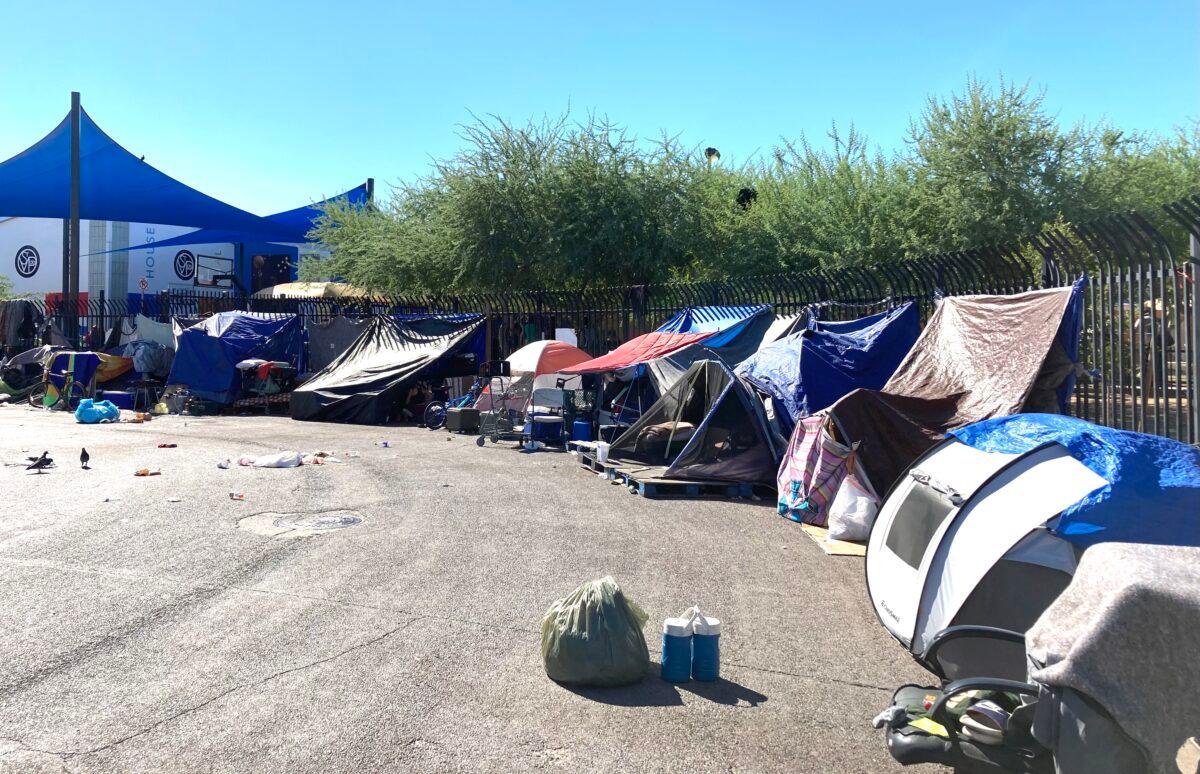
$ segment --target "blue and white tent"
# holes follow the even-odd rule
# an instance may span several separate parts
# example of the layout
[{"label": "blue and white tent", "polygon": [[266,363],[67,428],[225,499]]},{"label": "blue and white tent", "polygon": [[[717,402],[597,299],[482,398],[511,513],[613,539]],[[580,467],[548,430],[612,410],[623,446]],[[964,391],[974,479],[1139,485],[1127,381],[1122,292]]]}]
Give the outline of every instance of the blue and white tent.
[{"label": "blue and white tent", "polygon": [[1023,650],[1009,647],[1006,675],[997,670],[994,642],[984,646],[990,639],[959,637],[954,650],[937,646],[951,628],[988,626],[1024,633],[1069,583],[1081,552],[1099,542],[1200,546],[1200,450],[1165,438],[1101,427],[1077,418],[1047,414],[1020,414],[982,421],[959,429],[913,463],[887,496],[870,536],[866,561],[868,592],[881,621],[917,657],[951,680],[984,674],[1023,679]]}]

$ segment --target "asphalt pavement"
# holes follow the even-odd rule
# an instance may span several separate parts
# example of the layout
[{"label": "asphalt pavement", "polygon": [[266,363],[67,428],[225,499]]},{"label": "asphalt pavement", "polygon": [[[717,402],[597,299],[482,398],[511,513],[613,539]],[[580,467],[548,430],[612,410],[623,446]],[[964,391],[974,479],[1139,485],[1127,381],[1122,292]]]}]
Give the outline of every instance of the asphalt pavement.
[{"label": "asphalt pavement", "polygon": [[[900,683],[930,681],[878,624],[866,598],[861,558],[828,557],[767,501],[651,501],[600,480],[564,453],[523,453],[506,444],[477,448],[472,438],[417,429],[299,423],[283,417],[159,418],[145,424],[82,426],[66,414],[0,406],[0,737],[0,771],[519,771],[897,771],[871,721]],[[653,671],[637,687],[572,690],[549,681],[540,662],[540,620],[551,603],[584,581],[610,574],[646,612]],[[657,677],[661,622],[696,602],[723,622],[721,682],[671,685]],[[343,463],[287,469],[217,468],[220,460],[281,450],[330,451]],[[45,474],[27,473],[19,462],[46,450],[57,464]],[[134,477],[138,468],[161,469],[160,476]],[[77,460],[84,446],[92,456],[88,471]]]}]

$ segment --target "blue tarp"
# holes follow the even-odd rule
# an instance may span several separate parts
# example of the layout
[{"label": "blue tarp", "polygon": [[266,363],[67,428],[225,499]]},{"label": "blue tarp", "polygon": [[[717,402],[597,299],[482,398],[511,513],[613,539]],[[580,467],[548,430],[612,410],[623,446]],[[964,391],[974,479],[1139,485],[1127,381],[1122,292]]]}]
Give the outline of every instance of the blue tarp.
[{"label": "blue tarp", "polygon": [[979,422],[949,433],[960,441],[982,451],[1021,454],[1051,442],[1061,444],[1091,470],[1109,482],[1064,511],[1052,530],[1071,543],[1083,546],[1112,541],[1176,545],[1200,546],[1200,449],[1162,437],[1102,427],[1077,418],[1045,414],[1020,414]]},{"label": "blue tarp", "polygon": [[187,386],[193,394],[208,400],[228,404],[240,397],[240,375],[235,367],[238,362],[253,358],[287,362],[302,371],[303,331],[300,317],[293,315],[280,318],[235,311],[216,314],[182,331],[177,338],[177,350],[167,382]]},{"label": "blue tarp", "polygon": [[[702,333],[723,332],[738,323],[770,310],[770,305],[744,305],[742,306],[708,306],[686,307],[656,329],[658,333]],[[722,342],[714,338],[706,339],[706,343],[712,346],[721,346]]]},{"label": "blue tarp", "polygon": [[318,203],[267,216],[264,219],[274,224],[272,231],[255,233],[224,229],[201,229],[169,239],[117,248],[107,252],[118,252],[203,244],[262,242],[292,244],[309,242],[308,233],[323,213],[320,208],[325,204],[337,200],[343,200],[354,205],[364,205],[367,201],[367,187],[365,183],[349,191]]},{"label": "blue tarp", "polygon": [[[80,142],[80,215],[81,219],[121,221],[237,230],[248,234],[263,235],[279,229],[279,224],[224,203],[187,186],[159,171],[119,145],[104,133],[85,111],[81,113]],[[70,214],[70,121],[68,117],[46,136],[28,149],[0,164],[0,216],[17,217],[67,218]]]},{"label": "blue tarp", "polygon": [[857,388],[881,389],[911,348],[919,334],[920,327],[917,307],[911,302],[881,313],[846,322],[824,322],[810,318],[807,328],[763,347],[736,368],[736,373],[772,398],[783,430],[789,431],[799,419],[824,409]]}]

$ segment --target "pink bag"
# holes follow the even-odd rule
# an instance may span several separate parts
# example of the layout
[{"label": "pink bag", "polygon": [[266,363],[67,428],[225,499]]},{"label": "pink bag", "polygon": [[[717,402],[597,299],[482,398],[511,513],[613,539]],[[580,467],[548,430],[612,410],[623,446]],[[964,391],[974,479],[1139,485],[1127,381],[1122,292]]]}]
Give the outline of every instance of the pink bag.
[{"label": "pink bag", "polygon": [[796,521],[823,527],[827,525],[829,505],[852,465],[857,444],[853,447],[848,447],[834,440],[825,429],[826,417],[819,415],[804,418],[797,423],[780,467],[777,480],[779,514]]}]

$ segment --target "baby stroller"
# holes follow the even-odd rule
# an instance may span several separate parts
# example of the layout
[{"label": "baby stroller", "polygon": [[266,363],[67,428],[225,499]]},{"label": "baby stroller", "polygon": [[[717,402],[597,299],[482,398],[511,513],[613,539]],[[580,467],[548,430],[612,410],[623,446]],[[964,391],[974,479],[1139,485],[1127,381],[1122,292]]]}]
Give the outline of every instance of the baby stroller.
[{"label": "baby stroller", "polygon": [[1194,570],[1200,560],[1200,547],[1104,543],[1087,549],[1070,585],[1024,636],[984,627],[962,627],[963,634],[946,633],[951,641],[958,637],[995,637],[1024,643],[1028,666],[1027,681],[972,676],[937,688],[904,685],[894,694],[892,705],[876,718],[876,726],[884,728],[888,751],[900,764],[935,763],[966,771],[1056,772],[1060,774],[1101,774],[1175,770],[1176,754],[1194,743],[1189,740],[1200,726],[1200,708],[1190,699],[1200,687],[1200,671],[1195,669],[1195,632],[1200,630],[1200,578]]}]

